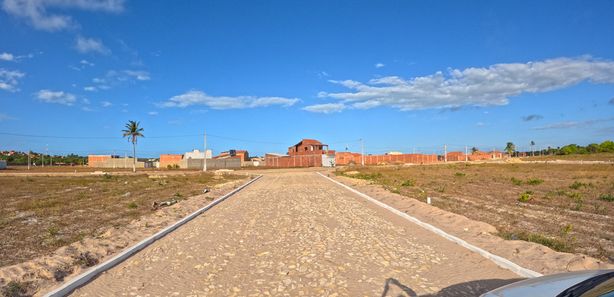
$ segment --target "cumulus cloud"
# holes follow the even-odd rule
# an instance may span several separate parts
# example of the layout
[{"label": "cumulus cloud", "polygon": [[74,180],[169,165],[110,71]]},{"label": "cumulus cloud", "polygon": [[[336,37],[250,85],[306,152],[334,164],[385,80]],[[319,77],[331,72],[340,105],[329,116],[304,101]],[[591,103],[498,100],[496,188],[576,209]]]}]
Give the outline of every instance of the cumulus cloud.
[{"label": "cumulus cloud", "polygon": [[7,61],[13,61],[15,60],[15,56],[13,54],[5,52],[1,53],[0,54],[0,60]]},{"label": "cumulus cloud", "polygon": [[25,73],[19,71],[13,70],[8,70],[0,68],[0,90],[4,90],[6,91],[13,92],[18,91],[17,85],[18,85],[20,79],[24,77]]},{"label": "cumulus cloud", "polygon": [[391,76],[373,79],[365,83],[352,80],[346,80],[340,81],[332,80],[328,81],[351,90],[339,93],[319,92],[318,97],[335,99],[346,106],[356,108],[370,108],[378,106],[386,106],[403,110],[414,110],[434,108],[455,108],[465,106],[482,106],[505,105],[509,103],[509,98],[526,93],[540,93],[565,88],[587,81],[592,83],[609,84],[614,83],[614,61],[594,59],[588,56],[578,58],[558,58],[535,62],[521,63],[497,64],[483,68],[449,69],[446,73],[440,72],[430,75],[406,79],[398,76]]},{"label": "cumulus cloud", "polygon": [[530,114],[532,115],[529,115],[522,117],[522,120],[526,122],[531,121],[539,120],[543,119],[543,116],[535,114]]},{"label": "cumulus cloud", "polygon": [[155,116],[159,114],[157,111],[151,111],[147,113],[149,114],[147,115],[154,116]]},{"label": "cumulus cloud", "polygon": [[165,107],[186,107],[194,105],[203,105],[213,109],[217,109],[221,110],[226,109],[238,109],[264,107],[277,105],[286,107],[294,105],[300,100],[296,98],[274,97],[240,96],[233,97],[229,96],[211,96],[201,91],[193,90],[180,95],[174,96],[159,105]]},{"label": "cumulus cloud", "polygon": [[37,92],[36,96],[41,102],[50,103],[60,104],[69,106],[73,105],[76,101],[76,96],[72,94],[62,91],[55,91],[44,89]]},{"label": "cumulus cloud", "polygon": [[83,88],[85,92],[86,91],[92,92],[97,91],[97,88],[93,86],[87,86]]},{"label": "cumulus cloud", "polygon": [[64,14],[52,13],[51,10],[65,11],[71,9],[89,11],[98,11],[116,13],[123,11],[124,7],[124,0],[4,0],[2,4],[2,9],[7,13],[18,18],[24,19],[32,26],[37,29],[49,31],[56,31],[77,26],[70,16]]},{"label": "cumulus cloud", "polygon": [[307,106],[302,109],[311,112],[323,113],[327,114],[331,113],[340,112],[346,108],[347,107],[343,104],[339,103],[327,103],[323,104],[319,104]]},{"label": "cumulus cloud", "polygon": [[106,107],[104,108],[111,107],[113,104],[111,102],[107,101],[101,101],[101,103],[100,103],[102,107]]},{"label": "cumulus cloud", "polygon": [[385,67],[385,64],[381,63],[377,63],[373,66],[375,66],[375,68],[381,68]]},{"label": "cumulus cloud", "polygon": [[559,129],[580,128],[584,127],[588,127],[603,123],[614,121],[614,116],[609,118],[597,119],[581,121],[566,121],[554,123],[542,126],[531,128],[534,130],[542,130]]},{"label": "cumulus cloud", "polygon": [[96,53],[106,55],[110,54],[111,52],[101,41],[97,39],[78,36],[75,42],[75,48],[78,52],[83,53]]}]

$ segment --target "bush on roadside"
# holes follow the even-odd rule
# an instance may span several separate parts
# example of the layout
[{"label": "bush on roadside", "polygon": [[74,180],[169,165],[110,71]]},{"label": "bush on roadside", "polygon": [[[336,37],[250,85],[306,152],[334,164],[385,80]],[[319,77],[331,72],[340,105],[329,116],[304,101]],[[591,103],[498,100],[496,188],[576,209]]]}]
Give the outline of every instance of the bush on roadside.
[{"label": "bush on roadside", "polygon": [[518,199],[519,202],[527,202],[531,200],[532,198],[533,192],[531,191],[526,191],[523,193],[521,193]]}]

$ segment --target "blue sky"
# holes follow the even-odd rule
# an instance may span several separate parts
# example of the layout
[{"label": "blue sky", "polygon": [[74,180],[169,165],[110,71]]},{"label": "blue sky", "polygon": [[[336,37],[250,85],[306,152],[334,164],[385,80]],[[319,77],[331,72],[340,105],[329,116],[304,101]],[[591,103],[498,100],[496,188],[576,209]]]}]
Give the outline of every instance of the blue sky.
[{"label": "blue sky", "polygon": [[140,155],[155,156],[161,153],[178,153],[202,147],[202,130],[207,129],[209,146],[217,152],[233,148],[249,150],[254,156],[269,152],[282,152],[302,138],[315,138],[330,144],[332,149],[359,151],[358,139],[363,138],[368,153],[381,153],[392,150],[429,153],[441,151],[445,143],[454,151],[477,145],[480,149],[502,148],[508,140],[526,148],[532,139],[540,146],[556,146],[572,143],[585,144],[614,138],[614,1],[231,1],[1,0],[0,23],[0,134],[0,148],[68,153],[123,153],[131,148],[120,132],[127,120],[139,120],[147,136],[139,142]]}]

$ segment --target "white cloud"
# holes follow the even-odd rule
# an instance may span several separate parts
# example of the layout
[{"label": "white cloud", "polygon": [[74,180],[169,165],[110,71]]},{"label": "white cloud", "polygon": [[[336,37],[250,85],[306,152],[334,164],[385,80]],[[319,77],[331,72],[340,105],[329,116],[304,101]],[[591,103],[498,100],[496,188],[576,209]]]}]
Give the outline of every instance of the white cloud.
[{"label": "white cloud", "polygon": [[391,76],[373,79],[365,83],[351,80],[339,81],[329,81],[352,90],[348,92],[335,93],[319,92],[318,97],[340,100],[339,104],[356,108],[369,108],[377,106],[387,106],[403,110],[413,110],[433,108],[457,108],[463,106],[480,106],[507,105],[510,97],[517,96],[526,93],[540,93],[560,89],[578,84],[584,81],[607,84],[614,83],[614,61],[594,59],[589,56],[579,58],[561,58],[525,63],[496,64],[485,68],[449,69],[447,73],[438,72],[431,75],[406,79],[396,76]]},{"label": "white cloud", "polygon": [[154,116],[155,116],[159,114],[157,111],[151,111],[147,113],[149,114],[147,115]]},{"label": "white cloud", "polygon": [[88,66],[92,67],[96,65],[95,64],[86,60],[81,60],[80,63],[81,65]]},{"label": "white cloud", "polygon": [[90,11],[98,11],[118,13],[124,10],[124,0],[4,0],[2,4],[2,9],[7,13],[15,17],[25,19],[36,29],[51,31],[56,31],[77,26],[70,16],[61,14],[56,14],[49,12],[54,9],[64,11],[71,9]]},{"label": "white cloud", "polygon": [[597,119],[590,120],[580,121],[566,121],[554,123],[542,126],[531,128],[534,130],[540,130],[561,129],[580,128],[584,127],[588,127],[603,123],[614,121],[614,117],[609,118]]},{"label": "white cloud", "polygon": [[150,75],[148,72],[144,71],[125,70],[124,73],[129,76],[134,77],[135,79],[143,81],[150,80]]},{"label": "white cloud", "polygon": [[213,109],[237,109],[263,107],[275,105],[287,107],[293,105],[300,100],[296,98],[272,97],[240,96],[233,97],[227,96],[211,96],[201,91],[190,91],[183,94],[171,97],[168,101],[159,104],[163,107],[186,107],[194,105],[203,105]]},{"label": "white cloud", "polygon": [[86,91],[92,92],[97,91],[97,88],[93,86],[87,86],[83,88],[85,92]]},{"label": "white cloud", "polygon": [[101,106],[107,108],[107,107],[111,107],[113,104],[111,102],[107,101],[101,101]]},{"label": "white cloud", "polygon": [[19,71],[13,70],[8,70],[0,68],[0,90],[4,90],[6,91],[13,92],[18,91],[17,85],[18,85],[20,79],[24,77],[25,73]]},{"label": "white cloud", "polygon": [[339,103],[328,103],[324,104],[319,104],[307,106],[302,109],[311,112],[323,113],[327,114],[336,112],[340,112],[346,108],[347,107],[343,104]]},{"label": "white cloud", "polygon": [[72,94],[61,91],[53,91],[44,89],[37,92],[36,95],[39,101],[47,103],[53,103],[66,105],[71,106],[76,102],[76,96]]},{"label": "white cloud", "polygon": [[3,52],[4,53],[0,53],[0,60],[7,61],[14,61],[15,57],[14,55],[9,53]]},{"label": "white cloud", "polygon": [[112,52],[107,48],[104,45],[101,41],[97,39],[78,36],[75,42],[75,49],[81,53],[97,53],[107,55]]},{"label": "white cloud", "polygon": [[114,70],[109,70],[103,77],[99,77],[92,79],[96,89],[103,90],[109,89],[116,86],[127,83],[133,83],[136,81],[146,81],[151,79],[149,72],[141,70],[124,70],[120,71]]},{"label": "white cloud", "polygon": [[375,68],[381,68],[385,67],[385,64],[381,63],[377,63],[373,66],[375,66]]}]

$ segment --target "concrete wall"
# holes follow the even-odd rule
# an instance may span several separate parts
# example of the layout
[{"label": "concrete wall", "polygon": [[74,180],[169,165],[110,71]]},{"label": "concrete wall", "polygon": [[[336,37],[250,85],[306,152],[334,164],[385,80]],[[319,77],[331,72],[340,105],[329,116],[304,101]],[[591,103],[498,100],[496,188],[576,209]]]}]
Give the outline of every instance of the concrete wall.
[{"label": "concrete wall", "polygon": [[[207,170],[226,169],[237,169],[241,168],[241,160],[237,158],[228,158],[224,159],[207,159]],[[189,169],[201,169],[202,171],[203,165],[203,159],[183,159],[180,163],[180,168]]]},{"label": "concrete wall", "polygon": [[[98,159],[94,159],[94,162],[90,161],[90,156],[88,156],[88,167],[101,168],[132,168],[133,164],[133,158],[113,158],[109,157],[102,160]],[[145,168],[145,162],[136,161],[136,168]]]},{"label": "concrete wall", "polygon": [[285,156],[281,156],[265,155],[265,166],[270,167],[284,168],[301,167],[322,167],[322,162],[323,154],[317,154],[313,155],[301,155]]},{"label": "concrete wall", "polygon": [[7,162],[4,160],[0,160],[0,170],[2,169],[6,169],[7,167]]},{"label": "concrete wall", "polygon": [[[396,154],[394,155],[365,155],[364,158],[365,165],[374,165],[397,164],[403,164],[407,163],[420,164],[434,163],[438,161],[437,155],[413,154]],[[361,154],[349,152],[340,152],[335,155],[336,163],[337,165],[362,164]]]}]

